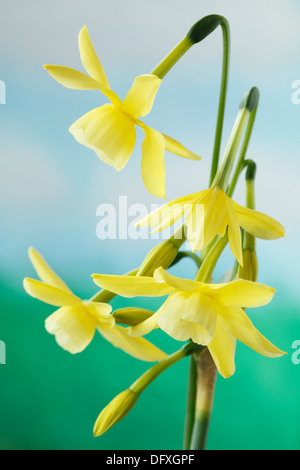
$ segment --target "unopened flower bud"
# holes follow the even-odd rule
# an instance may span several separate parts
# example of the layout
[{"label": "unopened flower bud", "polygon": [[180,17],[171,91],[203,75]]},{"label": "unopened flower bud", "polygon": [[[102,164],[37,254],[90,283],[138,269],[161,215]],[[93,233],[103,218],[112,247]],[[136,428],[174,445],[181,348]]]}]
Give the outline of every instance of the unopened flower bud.
[{"label": "unopened flower bud", "polygon": [[95,437],[99,437],[100,436],[109,430],[112,426],[125,417],[135,404],[137,400],[139,395],[130,389],[127,389],[116,396],[102,411],[98,417],[94,426],[93,432]]},{"label": "unopened flower bud", "polygon": [[180,248],[185,241],[185,237],[182,229],[182,232],[177,232],[177,236],[173,235],[170,239],[163,241],[153,248],[148,254],[141,265],[138,271],[137,276],[147,276],[151,277],[156,269],[160,267],[167,269],[172,263],[176,257]]}]

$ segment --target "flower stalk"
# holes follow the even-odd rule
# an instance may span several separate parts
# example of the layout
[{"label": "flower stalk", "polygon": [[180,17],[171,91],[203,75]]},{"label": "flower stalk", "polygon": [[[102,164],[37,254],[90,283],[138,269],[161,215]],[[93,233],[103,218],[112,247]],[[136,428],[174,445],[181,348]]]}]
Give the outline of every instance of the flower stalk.
[{"label": "flower stalk", "polygon": [[200,356],[196,352],[194,355],[197,371],[197,389],[196,393],[195,416],[194,424],[191,439],[190,450],[205,450],[206,446],[208,432],[213,406],[215,387],[217,375],[217,370],[213,360],[207,348],[206,348]]}]

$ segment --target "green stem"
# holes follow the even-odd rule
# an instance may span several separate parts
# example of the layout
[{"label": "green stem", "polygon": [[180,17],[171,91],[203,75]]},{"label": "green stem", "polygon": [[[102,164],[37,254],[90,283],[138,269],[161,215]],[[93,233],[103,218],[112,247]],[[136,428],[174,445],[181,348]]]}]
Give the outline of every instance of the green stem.
[{"label": "green stem", "polygon": [[138,394],[142,393],[145,389],[147,387],[164,371],[171,366],[180,360],[198,351],[199,352],[203,350],[205,346],[203,346],[189,342],[184,345],[180,350],[170,355],[165,359],[162,360],[149,369],[138,379],[131,385],[130,389]]},{"label": "green stem", "polygon": [[241,172],[244,168],[245,158],[248,148],[252,132],[256,116],[258,105],[258,103],[250,114],[247,126],[241,148],[237,163],[233,175],[231,182],[228,189],[227,194],[230,198],[232,196],[236,186],[239,177]]},{"label": "green stem", "polygon": [[205,450],[206,446],[208,432],[211,416],[213,405],[214,394],[217,375],[217,370],[213,360],[208,349],[206,347],[200,357],[196,352],[195,359],[197,366],[197,390],[196,395],[195,418],[191,440],[190,450]]},{"label": "green stem", "polygon": [[191,356],[190,361],[189,373],[188,380],[187,401],[186,406],[185,421],[183,443],[183,450],[189,450],[192,434],[194,422],[195,414],[195,406],[196,390],[197,372],[195,360],[193,356]]},{"label": "green stem", "polygon": [[229,68],[230,56],[230,29],[227,21],[223,16],[221,24],[223,39],[223,55],[222,74],[220,91],[218,112],[214,146],[210,178],[210,187],[212,183],[217,172],[218,167],[220,150],[221,144],[225,109],[226,99],[228,84]]},{"label": "green stem", "polygon": [[226,233],[223,237],[218,239],[209,251],[206,256],[198,272],[196,277],[196,281],[206,283],[210,281],[212,275],[216,265],[220,257],[228,242],[228,234]]},{"label": "green stem", "polygon": [[150,73],[162,79],[179,60],[194,44],[187,35],[154,69]]},{"label": "green stem", "polygon": [[176,257],[173,262],[170,266],[171,267],[173,266],[185,258],[189,258],[193,260],[195,263],[198,269],[199,269],[201,265],[201,261],[199,257],[196,253],[188,251],[179,251]]}]

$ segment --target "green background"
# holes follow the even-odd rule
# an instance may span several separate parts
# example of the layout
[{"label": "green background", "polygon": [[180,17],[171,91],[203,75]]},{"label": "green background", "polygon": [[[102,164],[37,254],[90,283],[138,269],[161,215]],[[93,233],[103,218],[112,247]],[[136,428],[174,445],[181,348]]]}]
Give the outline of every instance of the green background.
[{"label": "green background", "polygon": [[[182,444],[188,359],[183,360],[162,374],[142,395],[127,417],[102,437],[94,439],[92,433],[94,422],[101,409],[118,393],[129,386],[149,366],[126,355],[106,342],[97,334],[90,346],[81,355],[73,356],[57,347],[54,338],[44,331],[44,319],[53,309],[10,289],[7,285],[1,292],[2,308],[5,313],[2,328],[7,348],[7,365],[0,365],[1,383],[0,396],[1,412],[0,445],[1,449],[180,449]],[[256,326],[290,355],[277,359],[264,358],[239,343],[236,356],[237,373],[231,378],[226,380],[219,376],[217,382],[215,401],[208,441],[208,449],[300,449],[299,406],[300,366],[293,364],[291,358],[291,338],[295,337],[294,304],[278,305],[274,302],[251,316]],[[175,351],[179,344],[156,331],[148,336],[168,352]],[[114,306],[127,304],[114,301]],[[157,305],[152,301],[153,309]]]}]

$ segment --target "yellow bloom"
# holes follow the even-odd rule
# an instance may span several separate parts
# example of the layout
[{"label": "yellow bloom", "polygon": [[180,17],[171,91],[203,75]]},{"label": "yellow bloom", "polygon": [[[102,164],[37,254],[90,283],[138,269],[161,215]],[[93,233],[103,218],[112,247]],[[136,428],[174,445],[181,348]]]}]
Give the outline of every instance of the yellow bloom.
[{"label": "yellow bloom", "polygon": [[64,349],[73,354],[81,352],[89,345],[92,340],[97,329],[103,337],[117,347],[122,349],[127,353],[139,359],[147,361],[156,361],[165,358],[166,354],[143,338],[133,338],[128,335],[128,330],[120,326],[115,324],[115,320],[111,313],[112,307],[106,303],[102,303],[86,300],[82,300],[74,294],[64,282],[49,266],[38,252],[31,247],[29,250],[29,256],[34,267],[41,281],[28,278],[24,278],[24,288],[29,295],[51,305],[61,307],[46,319],[45,326],[47,331],[55,336],[57,343]]},{"label": "yellow bloom", "polygon": [[273,345],[255,328],[243,309],[247,307],[257,307],[267,304],[273,297],[275,290],[265,285],[244,280],[237,280],[229,283],[219,284],[209,284],[175,277],[166,272],[163,268],[158,268],[154,274],[154,278],[142,277],[138,278],[93,274],[94,282],[99,286],[126,297],[142,296],[153,297],[168,295],[167,299],[155,314],[143,322],[130,328],[131,334],[135,336],[144,335],[158,327],[177,340],[182,341],[191,340],[195,343],[207,346],[221,375],[225,377],[231,376],[235,370],[234,359],[236,342],[236,338],[265,357],[278,357],[285,354]]},{"label": "yellow bloom", "polygon": [[72,125],[69,130],[78,142],[92,149],[106,163],[112,166],[119,171],[126,165],[134,149],[136,138],[135,124],[139,126],[145,132],[145,138],[142,147],[142,177],[146,188],[153,194],[160,197],[165,197],[165,164],[164,157],[165,149],[185,158],[197,160],[201,158],[173,139],[147,126],[137,118],[146,116],[152,109],[155,97],[162,80],[153,74],[146,74],[137,77],[128,93],[123,101],[111,90],[105,73],[92,45],[86,26],[81,29],[79,36],[79,49],[82,63],[89,75],[68,67],[55,65],[45,65],[46,69],[52,77],[67,88],[85,90],[91,89],[100,90],[112,103],[94,109],[83,116]]},{"label": "yellow bloom", "polygon": [[217,235],[224,236],[227,228],[230,247],[233,254],[240,264],[243,265],[242,247],[240,227],[255,237],[265,239],[276,239],[284,236],[284,227],[274,219],[264,214],[251,209],[246,208],[236,203],[221,189],[217,187],[211,187],[210,189],[202,191],[171,201],[142,219],[136,225],[146,227],[155,227],[154,232],[163,230],[173,224],[182,217],[184,213],[188,211],[188,214],[185,220],[187,238],[193,251],[203,250]]}]

